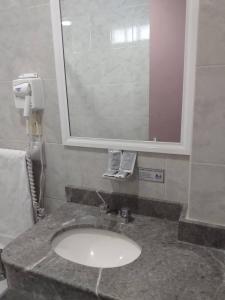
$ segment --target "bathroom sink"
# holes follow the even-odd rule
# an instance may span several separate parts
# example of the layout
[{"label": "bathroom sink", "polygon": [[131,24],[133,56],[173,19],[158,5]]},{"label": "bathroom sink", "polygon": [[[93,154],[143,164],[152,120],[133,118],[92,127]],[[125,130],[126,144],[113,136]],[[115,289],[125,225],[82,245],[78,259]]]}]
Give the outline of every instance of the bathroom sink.
[{"label": "bathroom sink", "polygon": [[101,268],[113,268],[126,265],[136,260],[141,255],[141,249],[139,245],[124,235],[110,231],[91,228],[84,228],[80,229],[74,229],[63,232],[55,237],[52,242],[52,246],[55,252],[60,256],[70,261],[87,266]]}]

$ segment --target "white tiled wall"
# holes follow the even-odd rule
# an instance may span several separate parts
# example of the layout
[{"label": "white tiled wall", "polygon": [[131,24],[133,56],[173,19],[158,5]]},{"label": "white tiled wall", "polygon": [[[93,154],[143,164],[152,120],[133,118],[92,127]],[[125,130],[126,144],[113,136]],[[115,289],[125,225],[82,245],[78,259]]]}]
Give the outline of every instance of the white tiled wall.
[{"label": "white tiled wall", "polygon": [[200,0],[199,38],[198,56],[197,67],[197,77],[194,122],[193,148],[191,184],[191,191],[189,207],[189,217],[200,221],[225,225],[225,30],[225,0],[210,1]]},{"label": "white tiled wall", "polygon": [[50,9],[48,0],[18,0],[12,1],[8,0],[0,1],[0,59],[1,63],[0,72],[0,122],[1,126],[0,137],[0,147],[24,148],[26,141],[24,121],[15,110],[11,90],[11,80],[17,77],[20,73],[36,71],[44,78],[45,98],[46,98],[44,120],[44,129],[46,144],[47,170],[46,193],[47,204],[49,211],[65,201],[64,189],[65,185],[70,184],[79,187],[85,187],[110,191],[119,191],[147,197],[152,197],[183,202],[187,202],[188,170],[188,160],[184,157],[171,157],[160,155],[140,154],[138,164],[143,167],[166,168],[166,184],[160,184],[134,180],[124,184],[109,181],[101,178],[107,164],[107,153],[103,150],[64,148],[61,143],[60,126],[54,64],[54,58],[50,17]]},{"label": "white tiled wall", "polygon": [[[0,0],[0,7],[0,106],[0,147],[22,148],[26,145],[25,124],[15,110],[11,90],[11,81],[21,73],[37,71],[44,80],[45,93],[46,99],[44,121],[44,129],[46,144],[47,170],[46,197],[48,208],[51,211],[65,201],[64,188],[67,183],[80,187],[86,187],[108,191],[117,191],[179,202],[187,202],[189,167],[189,161],[187,157],[182,157],[141,153],[138,159],[138,165],[143,167],[166,168],[166,184],[160,184],[134,180],[128,183],[117,183],[102,179],[101,175],[106,167],[107,157],[106,151],[80,148],[64,148],[61,143],[60,126],[56,88],[54,58],[50,17],[50,9],[48,0]],[[201,171],[203,189],[200,194],[196,188],[201,184],[195,178],[198,174],[198,168],[193,175],[193,183],[191,205],[191,212],[197,218],[206,220],[209,215],[211,204],[202,217],[200,208],[202,205],[207,206],[212,197],[216,204],[223,204],[223,180],[212,179],[217,183],[211,186],[216,193],[209,196],[207,182],[210,177]],[[216,166],[223,163],[223,151],[218,148],[223,147],[224,143],[212,149],[204,131],[200,135],[203,144],[205,143],[203,155],[197,153],[199,146],[194,142],[194,162],[198,164],[200,159],[215,164],[214,170],[219,170],[217,177],[222,174],[224,168]],[[215,119],[223,120],[222,113],[222,102],[218,99],[213,97],[213,101],[217,101],[219,106],[218,112],[213,108],[214,118],[210,119],[210,114],[202,108],[205,118],[204,122],[208,123],[207,130],[213,138],[216,133],[220,135],[222,140],[222,131],[213,126]],[[223,72],[223,66],[209,66],[207,67],[198,67],[198,80],[205,80],[208,86],[214,79],[209,76],[215,72]],[[204,1],[206,7],[202,8],[204,15],[209,11],[215,2],[224,9],[222,0],[220,1]],[[221,221],[223,213],[219,207],[214,209],[213,218],[208,221],[216,221],[217,213]],[[215,63],[209,54],[204,60],[211,60],[207,64],[218,63],[218,58],[215,52],[216,59]],[[210,43],[211,47],[215,46],[215,40],[211,42],[200,38],[201,43]],[[215,150],[220,157],[218,161],[213,159]],[[195,125],[195,136],[197,135],[200,127]],[[219,29],[223,22],[222,17],[218,21]],[[218,31],[218,42],[222,43],[220,34]],[[220,59],[219,63],[224,64],[220,53]],[[201,108],[196,108],[196,117]],[[208,92],[203,98],[207,100]],[[205,70],[208,75],[201,74]],[[218,97],[222,97],[222,93],[218,93]],[[217,39],[214,35],[211,39]],[[206,176],[204,181],[202,176]],[[206,26],[215,26],[209,24]],[[201,139],[197,139],[200,143]]]}]

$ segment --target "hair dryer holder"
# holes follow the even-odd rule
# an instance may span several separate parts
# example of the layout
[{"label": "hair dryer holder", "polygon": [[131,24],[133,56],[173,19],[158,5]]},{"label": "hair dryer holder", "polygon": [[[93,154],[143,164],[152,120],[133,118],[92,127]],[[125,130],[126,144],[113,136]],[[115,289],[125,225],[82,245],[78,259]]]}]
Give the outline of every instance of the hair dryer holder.
[{"label": "hair dryer holder", "polygon": [[36,74],[25,74],[23,75],[22,75],[17,79],[13,81],[13,88],[15,105],[17,109],[20,109],[24,111],[24,117],[28,118],[30,114],[31,111],[36,111],[43,110],[44,106],[43,84],[41,78]]}]

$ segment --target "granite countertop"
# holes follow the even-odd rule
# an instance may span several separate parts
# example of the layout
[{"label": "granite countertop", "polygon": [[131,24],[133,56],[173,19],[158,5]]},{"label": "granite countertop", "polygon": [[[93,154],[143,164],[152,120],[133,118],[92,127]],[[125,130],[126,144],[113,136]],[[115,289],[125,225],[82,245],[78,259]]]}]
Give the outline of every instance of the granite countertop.
[{"label": "granite countertop", "polygon": [[[66,203],[52,215],[48,217],[19,237],[5,248],[2,258],[7,267],[21,269],[26,273],[51,279],[95,296],[96,295],[101,299],[126,300],[173,300],[177,299],[188,300],[220,300],[225,299],[225,286],[224,282],[225,266],[225,256],[224,251],[184,243],[177,241],[177,222],[138,215],[134,215],[134,222],[127,224],[121,224],[115,216],[100,216],[99,208],[72,203]],[[73,263],[58,256],[51,248],[51,240],[57,232],[68,228],[81,226],[103,228],[123,233],[138,243],[142,248],[142,254],[137,260],[130,264],[122,267],[109,269],[100,269],[88,267]]]}]

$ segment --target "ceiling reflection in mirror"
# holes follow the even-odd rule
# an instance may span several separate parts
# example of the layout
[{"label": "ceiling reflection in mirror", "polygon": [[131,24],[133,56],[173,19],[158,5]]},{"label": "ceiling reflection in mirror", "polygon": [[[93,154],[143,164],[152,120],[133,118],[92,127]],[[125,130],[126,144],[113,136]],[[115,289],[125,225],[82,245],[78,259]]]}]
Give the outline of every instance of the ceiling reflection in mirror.
[{"label": "ceiling reflection in mirror", "polygon": [[179,142],[181,133],[184,60],[186,0],[66,0],[60,0],[61,12],[68,105],[71,136],[80,137],[148,141]]}]

